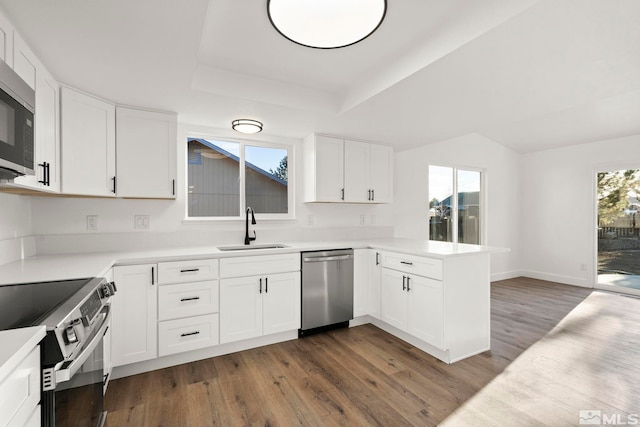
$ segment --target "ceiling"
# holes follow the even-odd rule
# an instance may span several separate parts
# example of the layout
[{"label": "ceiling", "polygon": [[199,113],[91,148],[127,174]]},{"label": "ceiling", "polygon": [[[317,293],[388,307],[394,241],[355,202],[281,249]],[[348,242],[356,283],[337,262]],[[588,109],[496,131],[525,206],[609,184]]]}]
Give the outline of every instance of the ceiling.
[{"label": "ceiling", "polygon": [[59,81],[119,103],[178,112],[181,123],[228,129],[233,118],[254,118],[264,122],[264,135],[301,138],[315,132],[394,144],[399,151],[476,132],[522,153],[640,133],[640,3],[636,0],[457,0],[389,0],[385,21],[373,35],[354,46],[333,50],[309,49],[286,40],[270,26],[264,0],[109,0],[0,0],[0,5],[36,54]]}]

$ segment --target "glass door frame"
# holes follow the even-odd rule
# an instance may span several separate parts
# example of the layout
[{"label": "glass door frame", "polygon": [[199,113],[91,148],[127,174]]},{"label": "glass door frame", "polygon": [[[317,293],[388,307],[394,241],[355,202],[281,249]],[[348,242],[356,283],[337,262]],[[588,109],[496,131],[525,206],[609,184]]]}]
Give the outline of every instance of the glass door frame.
[{"label": "glass door frame", "polygon": [[598,230],[599,226],[598,219],[599,214],[598,197],[598,181],[597,174],[603,172],[608,172],[635,169],[640,169],[640,164],[636,163],[635,164],[623,162],[621,163],[608,163],[594,166],[592,170],[592,199],[593,207],[591,220],[593,237],[593,246],[592,251],[593,267],[591,270],[591,282],[593,289],[617,293],[640,296],[640,289],[637,289],[614,285],[606,284],[600,284],[598,271],[599,267],[598,250],[599,246],[598,237]]}]

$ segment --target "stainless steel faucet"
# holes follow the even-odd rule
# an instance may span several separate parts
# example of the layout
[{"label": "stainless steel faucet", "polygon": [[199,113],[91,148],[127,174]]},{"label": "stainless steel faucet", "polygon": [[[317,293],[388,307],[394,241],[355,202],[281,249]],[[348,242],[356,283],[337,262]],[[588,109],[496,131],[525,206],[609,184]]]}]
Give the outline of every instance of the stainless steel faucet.
[{"label": "stainless steel faucet", "polygon": [[246,227],[245,239],[244,244],[246,245],[250,245],[250,242],[256,240],[257,237],[255,229],[254,232],[254,236],[252,237],[249,236],[249,213],[251,213],[251,224],[255,226],[256,222],[253,209],[251,207],[247,207],[246,212],[246,219],[245,223]]}]

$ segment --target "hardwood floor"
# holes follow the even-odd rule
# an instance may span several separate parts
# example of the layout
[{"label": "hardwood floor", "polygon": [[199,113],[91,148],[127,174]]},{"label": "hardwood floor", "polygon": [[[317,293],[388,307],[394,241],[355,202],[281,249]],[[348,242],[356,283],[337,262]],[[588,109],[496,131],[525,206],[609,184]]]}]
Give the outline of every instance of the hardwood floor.
[{"label": "hardwood floor", "polygon": [[503,371],[515,358],[550,331],[559,321],[590,294],[592,290],[523,278],[492,283],[492,350],[449,366],[372,325],[344,329],[111,381],[106,397],[107,426],[236,426],[253,425],[276,426],[376,425],[380,426],[437,425]]}]

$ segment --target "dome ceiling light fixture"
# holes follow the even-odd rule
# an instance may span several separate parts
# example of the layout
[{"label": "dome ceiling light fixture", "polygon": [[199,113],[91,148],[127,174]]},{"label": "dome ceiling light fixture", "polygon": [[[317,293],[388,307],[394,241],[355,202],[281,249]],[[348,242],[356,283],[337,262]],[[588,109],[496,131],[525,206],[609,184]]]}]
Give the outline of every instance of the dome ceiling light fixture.
[{"label": "dome ceiling light fixture", "polygon": [[383,21],[386,14],[387,0],[267,0],[267,12],[272,25],[283,36],[293,42],[308,47],[322,49],[334,49],[350,46],[363,40],[376,31]]},{"label": "dome ceiling light fixture", "polygon": [[248,134],[254,134],[260,132],[263,128],[263,124],[259,121],[251,119],[237,119],[232,121],[232,129],[238,132]]}]

